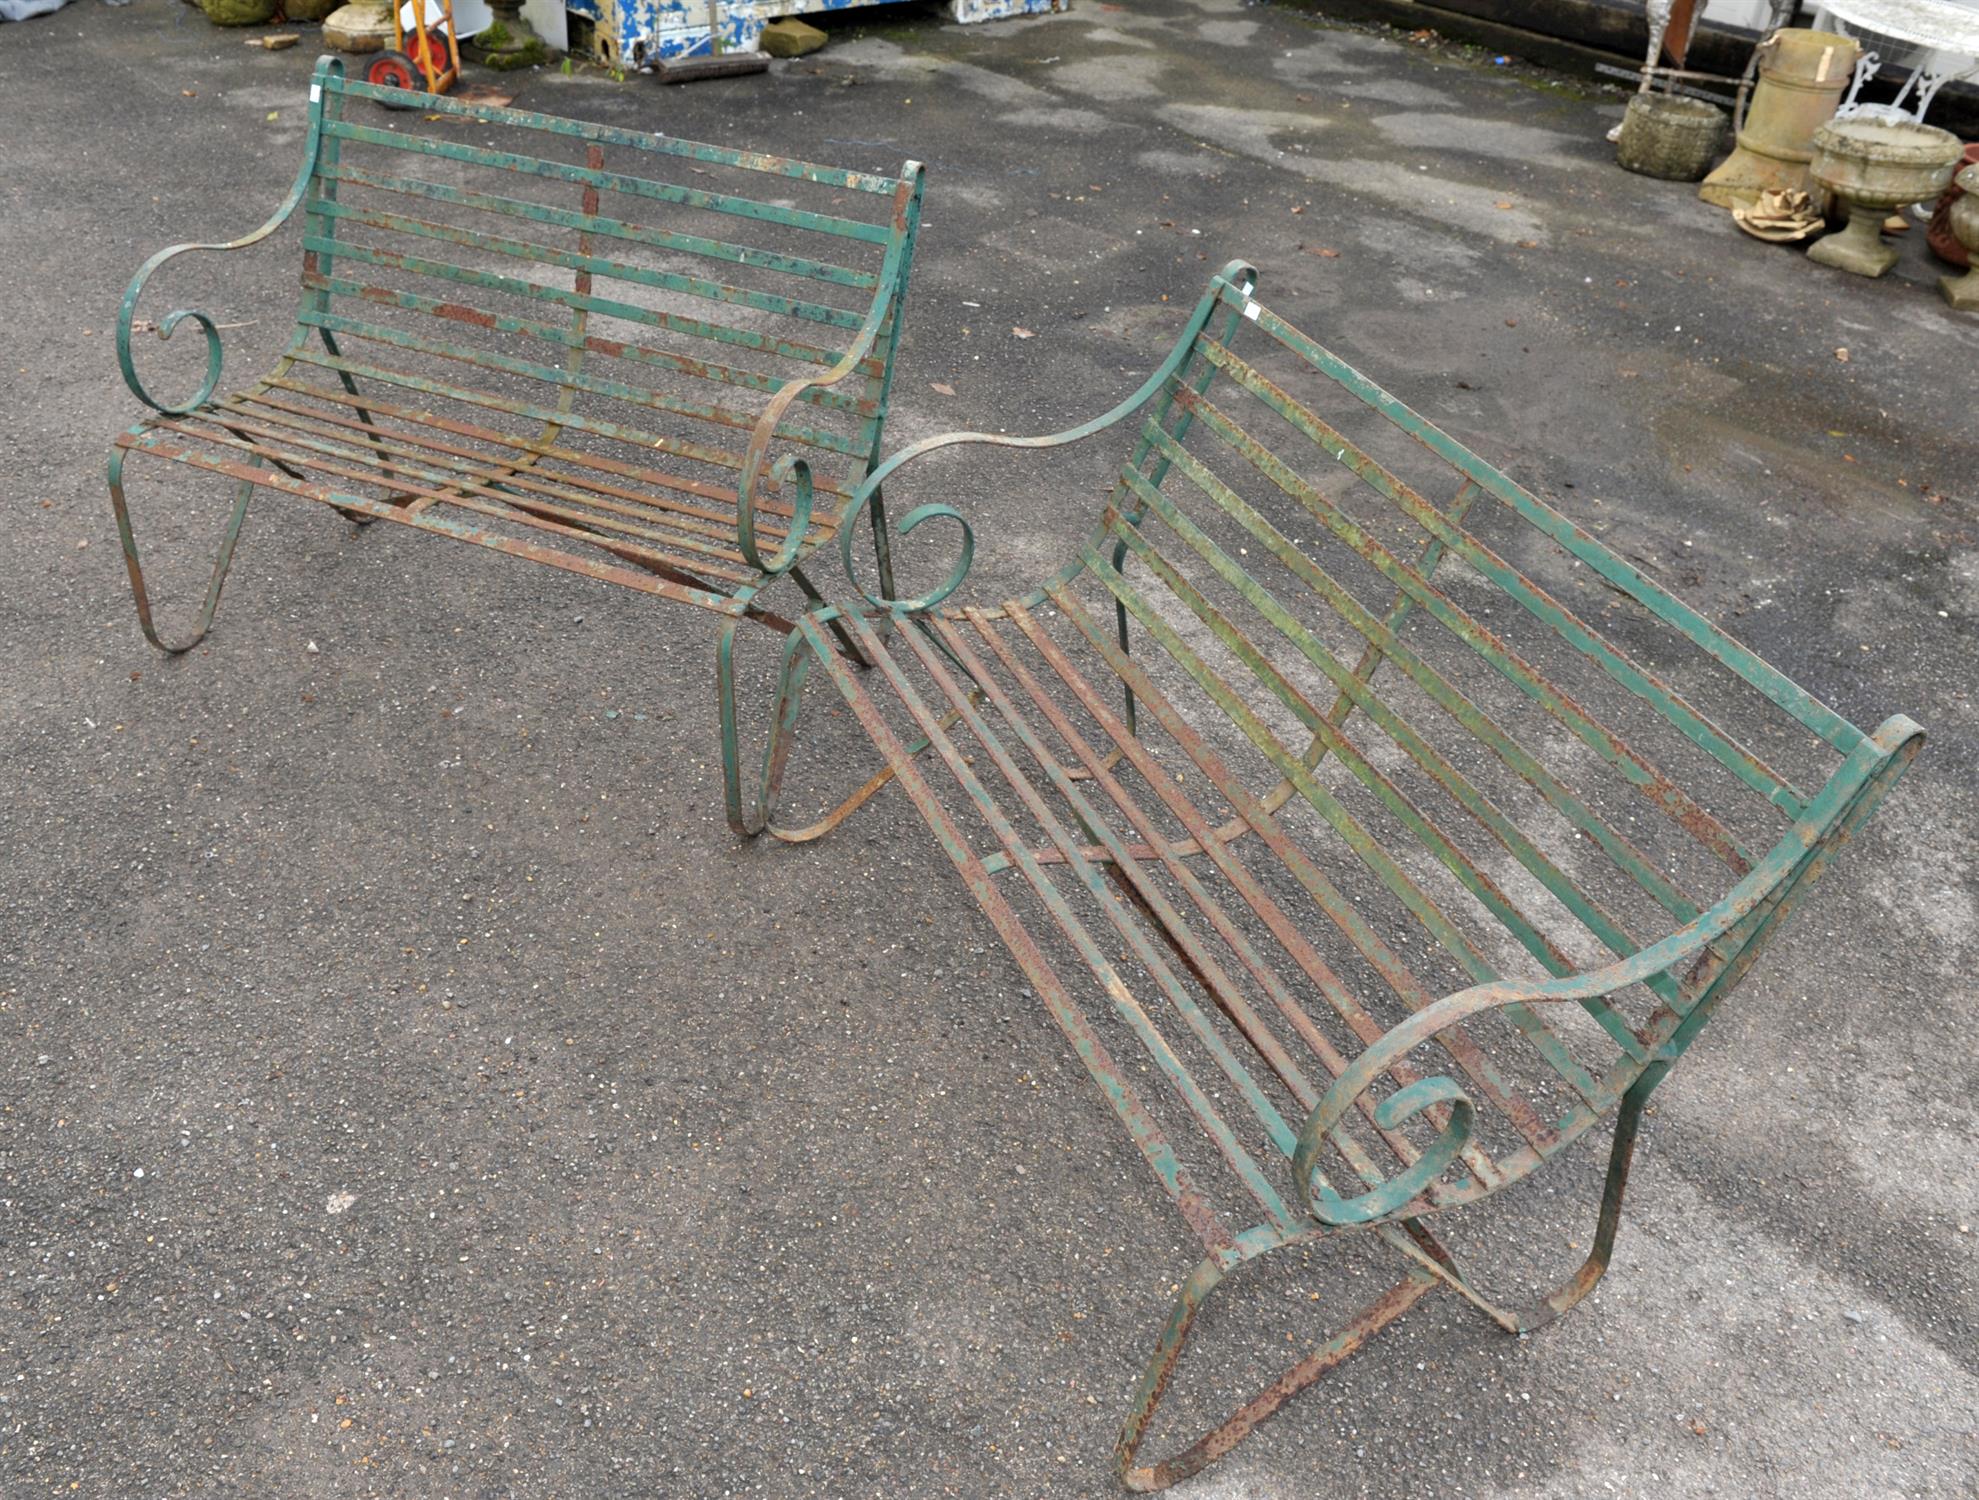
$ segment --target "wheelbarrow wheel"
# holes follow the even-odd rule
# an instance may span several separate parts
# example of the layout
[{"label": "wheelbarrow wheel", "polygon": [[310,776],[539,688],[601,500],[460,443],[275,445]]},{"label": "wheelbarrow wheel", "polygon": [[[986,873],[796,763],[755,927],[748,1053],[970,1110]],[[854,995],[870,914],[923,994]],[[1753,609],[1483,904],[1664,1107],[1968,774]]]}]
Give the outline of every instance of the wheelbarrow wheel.
[{"label": "wheelbarrow wheel", "polygon": [[[405,53],[394,50],[386,50],[375,54],[366,66],[364,78],[370,85],[414,91],[424,91],[425,83],[423,73]],[[419,107],[416,101],[390,101],[381,99],[377,101],[383,108],[411,110]]]}]

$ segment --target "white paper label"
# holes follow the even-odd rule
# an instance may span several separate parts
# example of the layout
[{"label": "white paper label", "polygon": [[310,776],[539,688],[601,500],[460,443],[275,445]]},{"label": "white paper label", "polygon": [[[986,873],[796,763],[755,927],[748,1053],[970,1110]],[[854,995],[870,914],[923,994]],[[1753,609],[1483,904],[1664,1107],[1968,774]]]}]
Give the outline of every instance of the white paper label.
[{"label": "white paper label", "polygon": [[1247,302],[1243,310],[1243,315],[1247,320],[1257,321],[1259,317],[1259,305],[1254,302]]},{"label": "white paper label", "polygon": [[321,95],[321,87],[319,83],[312,83],[310,87],[309,99],[312,104],[319,102]]}]

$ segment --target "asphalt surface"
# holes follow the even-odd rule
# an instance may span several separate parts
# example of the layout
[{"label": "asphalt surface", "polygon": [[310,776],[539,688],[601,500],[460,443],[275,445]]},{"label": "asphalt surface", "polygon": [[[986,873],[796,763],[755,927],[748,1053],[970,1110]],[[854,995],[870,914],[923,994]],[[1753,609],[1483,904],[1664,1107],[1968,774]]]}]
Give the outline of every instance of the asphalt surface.
[{"label": "asphalt surface", "polygon": [[[256,511],[207,646],[168,662],[137,634],[101,477],[108,440],[139,411],[117,376],[110,330],[124,283],[152,248],[257,224],[292,178],[312,49],[252,53],[175,0],[77,5],[0,31],[0,850],[0,1497],[1104,1496],[1118,1416],[1188,1256],[1183,1230],[904,801],[887,796],[835,838],[797,851],[738,845],[721,823],[708,621],[489,555],[277,503]],[[1602,138],[1621,102],[1523,68],[1277,8],[1151,0],[968,30],[912,8],[836,22],[830,49],[760,77],[677,89],[546,71],[521,81],[526,106],[869,168],[929,163],[928,205],[897,388],[896,443],[959,425],[1051,431],[1133,389],[1212,266],[1246,255],[1273,305],[1579,518],[1601,512],[1607,537],[1859,723],[1907,711],[1933,734],[1913,774],[1657,1098],[1612,1276],[1559,1327],[1515,1341],[1439,1295],[1183,1493],[1232,1500],[1366,1496],[1979,1496],[1979,1120],[1974,671],[1979,549],[1972,394],[1979,321],[1944,310],[1918,234],[1890,278],[1865,284],[1744,238],[1684,189],[1619,173]],[[1365,1278],[1350,1248],[1231,1301],[1176,1403],[1170,1441],[1283,1363],[1288,1316]],[[1532,1285],[1566,1270],[1592,1222],[1600,1154],[1591,1148],[1465,1219],[1464,1231]],[[976,482],[983,592],[1021,580],[1085,525],[1085,484],[1037,484],[991,467]],[[282,340],[297,260],[292,234],[173,286],[229,323],[230,372],[244,376]],[[222,515],[213,496],[153,483],[137,501],[168,610],[183,615]]]}]

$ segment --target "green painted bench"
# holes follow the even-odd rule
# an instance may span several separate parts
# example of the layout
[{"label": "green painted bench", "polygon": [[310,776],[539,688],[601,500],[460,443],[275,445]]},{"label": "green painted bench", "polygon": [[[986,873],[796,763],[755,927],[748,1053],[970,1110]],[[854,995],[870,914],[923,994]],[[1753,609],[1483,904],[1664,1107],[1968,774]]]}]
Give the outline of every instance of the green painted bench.
[{"label": "green painted bench", "polygon": [[[1045,450],[1118,426],[1132,441],[1099,521],[1061,569],[1029,593],[985,608],[950,603],[969,568],[974,537],[951,505],[923,505],[901,521],[961,526],[960,558],[940,587],[906,600],[877,585],[849,604],[808,612],[788,639],[762,776],[745,795],[731,685],[723,684],[730,818],[739,830],[811,836],[773,822],[809,675],[828,677],[879,752],[879,772],[844,807],[897,778],[1202,1249],[1135,1390],[1116,1455],[1126,1485],[1156,1490],[1199,1470],[1432,1289],[1449,1287],[1507,1331],[1536,1329],[1583,1299],[1607,1268],[1644,1102],[1748,971],[1787,914],[1914,758],[1922,732],[1900,716],[1865,734],[1596,540],[1254,300],[1254,272],[1235,263],[1214,278],[1171,352],[1138,393],[1084,427],[1038,439],[955,433],[916,444],[883,463],[853,498],[854,511],[903,465],[954,444]],[[1394,1281],[1217,1426],[1154,1464],[1139,1451],[1205,1299],[1245,1263],[1351,1232],[1394,1253]],[[1507,1305],[1448,1245],[1442,1214],[1516,1184],[1612,1115],[1607,1184],[1587,1261],[1551,1294]],[[833,647],[832,624],[848,630],[867,670]],[[1314,1311],[1278,1302],[1295,1328]]]},{"label": "green painted bench", "polygon": [[[886,177],[361,83],[326,56],[312,74],[302,164],[284,203],[264,226],[231,244],[174,245],[143,263],[121,304],[117,349],[127,384],[155,413],[120,436],[108,463],[111,494],[144,635],[163,650],[187,650],[207,633],[252,496],[262,489],[328,505],[358,521],[387,520],[733,617],[778,620],[757,599],[767,581],[786,573],[806,587],[805,559],[835,536],[849,496],[878,459],[920,205],[921,167]],[[302,212],[301,295],[293,331],[269,373],[223,396],[220,325],[198,310],[141,323],[136,310],[154,272],[188,251],[235,251],[265,239]],[[237,491],[204,604],[191,637],[169,644],[157,631],[125,495],[127,467],[138,456],[223,476]],[[151,327],[163,338],[190,319],[205,336],[206,372],[195,394],[178,404],[157,399],[137,370],[132,336]],[[780,479],[797,453],[808,456],[801,498]]]}]

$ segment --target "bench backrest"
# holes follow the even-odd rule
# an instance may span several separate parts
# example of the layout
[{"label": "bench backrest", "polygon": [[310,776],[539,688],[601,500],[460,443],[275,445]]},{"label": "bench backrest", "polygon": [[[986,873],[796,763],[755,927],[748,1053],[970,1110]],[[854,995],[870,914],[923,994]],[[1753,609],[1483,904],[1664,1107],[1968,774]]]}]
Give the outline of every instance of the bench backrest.
[{"label": "bench backrest", "polygon": [[[851,349],[870,317],[879,321],[870,353],[849,377],[794,404],[781,429],[786,443],[812,461],[824,509],[869,467],[884,423],[891,359],[919,211],[920,169],[880,176],[674,139],[664,135],[373,87],[350,78],[334,63],[318,68],[310,110],[320,144],[305,203],[303,297],[295,356],[324,384],[344,380],[388,400],[657,467],[716,493],[733,491],[750,429],[772,393],[791,378],[821,376]],[[379,107],[416,98],[417,113]]]},{"label": "bench backrest", "polygon": [[[1250,832],[1238,837],[1261,881],[1325,912],[1314,940],[1333,976],[1320,1012],[1345,1053],[1407,1012],[1479,981],[1585,971],[1640,950],[1720,899],[1799,819],[1863,733],[1679,602],[1648,576],[1252,299],[1253,273],[1235,266],[1215,281],[1196,314],[1199,330],[1148,405],[1101,524],[1056,586],[1030,599],[1047,608],[1054,592],[1102,650],[1122,618],[1149,690],[1128,706],[1144,737],[1188,773],[1193,798],[1238,830],[1265,810],[1290,857]],[[1688,974],[1657,976],[1643,993],[1538,1012],[1516,1007],[1477,1024],[1510,1033],[1484,1052],[1479,1140],[1528,1165],[1606,1111],[1737,955],[1739,932]],[[1586,497],[1618,546],[1644,551],[1676,544],[1631,512]],[[1220,757],[1230,786],[1203,789],[1189,745]],[[1710,562],[1677,545],[1674,561],[1703,576]]]}]

